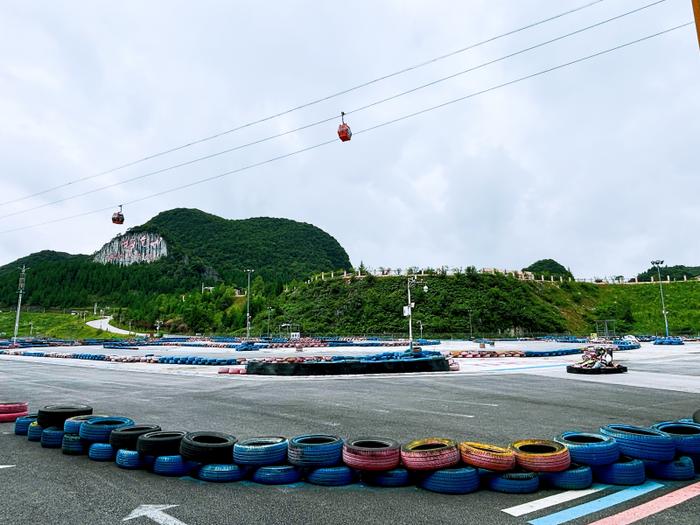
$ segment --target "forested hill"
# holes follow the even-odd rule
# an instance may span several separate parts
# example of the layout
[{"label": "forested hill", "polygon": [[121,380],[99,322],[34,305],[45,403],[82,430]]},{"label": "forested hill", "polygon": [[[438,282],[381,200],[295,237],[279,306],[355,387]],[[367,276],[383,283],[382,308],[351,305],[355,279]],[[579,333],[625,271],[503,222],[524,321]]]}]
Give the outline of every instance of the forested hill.
[{"label": "forested hill", "polygon": [[126,306],[140,305],[149,297],[161,294],[179,294],[220,283],[236,286],[245,286],[247,268],[255,269],[254,277],[260,276],[271,293],[293,279],[305,279],[314,273],[352,268],[347,253],[333,237],[313,225],[285,219],[263,218],[228,220],[193,209],[175,209],[161,213],[143,225],[130,229],[129,233],[149,232],[161,235],[168,243],[168,256],[151,263],[140,263],[129,266],[95,263],[92,256],[42,251],[0,267],[0,305],[13,304],[16,300],[18,266],[25,264],[31,268],[28,274],[25,304],[46,307],[85,306],[97,302]]}]

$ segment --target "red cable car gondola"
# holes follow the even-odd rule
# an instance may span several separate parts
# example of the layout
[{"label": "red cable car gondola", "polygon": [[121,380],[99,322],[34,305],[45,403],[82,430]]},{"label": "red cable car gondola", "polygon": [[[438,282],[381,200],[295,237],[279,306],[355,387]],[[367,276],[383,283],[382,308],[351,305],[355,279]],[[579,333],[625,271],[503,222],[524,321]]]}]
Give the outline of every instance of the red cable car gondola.
[{"label": "red cable car gondola", "polygon": [[344,117],[345,113],[341,111],[341,118],[342,122],[338,129],[338,136],[342,142],[350,141],[352,136],[352,132],[348,124],[344,123]]},{"label": "red cable car gondola", "polygon": [[119,211],[115,212],[112,216],[112,220],[113,224],[121,225],[124,224],[124,216],[122,212],[122,205],[119,206]]}]

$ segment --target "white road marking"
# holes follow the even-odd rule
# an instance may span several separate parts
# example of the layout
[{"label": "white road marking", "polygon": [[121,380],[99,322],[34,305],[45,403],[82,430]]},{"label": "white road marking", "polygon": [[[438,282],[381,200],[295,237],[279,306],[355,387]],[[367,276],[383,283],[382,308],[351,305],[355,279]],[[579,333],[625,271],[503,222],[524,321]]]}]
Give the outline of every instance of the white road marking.
[{"label": "white road marking", "polygon": [[11,468],[17,466],[15,465],[0,465],[0,469]]},{"label": "white road marking", "polygon": [[504,509],[502,511],[513,516],[520,516],[547,508],[592,494],[609,487],[606,485],[593,485],[590,489],[580,490],[573,490],[564,492],[547,497],[532,501],[527,503]]},{"label": "white road marking", "polygon": [[126,521],[138,518],[143,516],[161,525],[186,525],[185,523],[165,513],[164,510],[179,506],[177,505],[141,505],[136,509],[134,510],[125,518],[121,521]]}]

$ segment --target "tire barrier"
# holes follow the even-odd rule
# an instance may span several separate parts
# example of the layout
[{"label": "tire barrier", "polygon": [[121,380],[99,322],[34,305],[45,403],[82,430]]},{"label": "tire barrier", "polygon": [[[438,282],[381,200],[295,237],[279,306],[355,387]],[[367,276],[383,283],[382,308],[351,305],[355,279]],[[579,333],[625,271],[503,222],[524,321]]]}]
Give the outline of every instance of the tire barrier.
[{"label": "tire barrier", "polygon": [[129,470],[142,469],[145,465],[140,455],[137,451],[128,449],[119,449],[116,455],[115,462],[118,467]]},{"label": "tire barrier", "polygon": [[349,466],[338,466],[334,467],[324,467],[315,469],[309,472],[306,478],[308,482],[316,485],[331,486],[343,486],[351,484],[355,481],[356,475],[354,471]]},{"label": "tire barrier", "polygon": [[252,481],[262,484],[271,485],[279,485],[296,483],[301,480],[301,473],[299,469],[291,465],[281,465],[279,466],[264,466],[255,470],[252,477]]},{"label": "tire barrier", "polygon": [[88,456],[91,460],[98,461],[113,461],[115,458],[115,452],[111,445],[108,444],[108,443],[97,442],[90,444],[88,451]]},{"label": "tire barrier", "polygon": [[409,471],[404,468],[397,468],[386,471],[366,471],[362,472],[362,480],[369,485],[381,487],[401,487],[409,485],[411,482]]},{"label": "tire barrier", "polygon": [[233,460],[236,464],[255,466],[263,466],[279,464],[286,462],[288,451],[288,441],[286,437],[272,436],[265,436],[248,439],[237,443],[233,447]]},{"label": "tire barrier", "polygon": [[598,375],[615,374],[626,373],[628,370],[628,368],[622,365],[617,365],[613,367],[589,368],[573,365],[567,365],[566,369],[567,373],[577,374],[592,375]]},{"label": "tire barrier", "polygon": [[364,437],[345,441],[343,446],[342,459],[345,464],[354,469],[365,471],[386,471],[394,469],[399,465],[401,457],[400,447],[399,443],[391,439],[372,437]]},{"label": "tire barrier", "polygon": [[462,462],[468,465],[493,471],[505,471],[512,470],[516,464],[515,454],[513,450],[494,445],[475,442],[461,442],[459,448]]},{"label": "tire barrier", "polygon": [[607,465],[596,466],[592,467],[594,478],[603,483],[617,485],[640,485],[646,480],[645,465],[641,460],[622,455],[617,462]]},{"label": "tire barrier", "polygon": [[106,417],[95,417],[83,422],[80,426],[79,434],[82,439],[92,442],[107,443],[109,442],[111,432],[116,429],[134,425],[134,421],[129,418],[118,416],[108,416]]},{"label": "tire barrier", "polygon": [[212,482],[233,482],[242,480],[245,477],[246,469],[237,465],[231,464],[210,464],[202,466],[198,470],[196,476],[200,480]]},{"label": "tire barrier", "polygon": [[13,413],[0,413],[0,423],[7,422],[13,422],[17,420],[18,418],[22,417],[27,416],[28,413],[25,411],[21,412]]},{"label": "tire barrier", "polygon": [[689,455],[694,464],[696,474],[700,474],[700,454],[696,454],[692,455]]},{"label": "tire barrier", "polygon": [[109,442],[115,450],[128,450],[135,451],[137,446],[137,441],[139,436],[152,432],[160,431],[162,429],[157,425],[134,425],[132,426],[122,427],[112,430],[109,437]]},{"label": "tire barrier", "polygon": [[651,427],[667,434],[672,438],[675,444],[677,454],[700,454],[700,424],[691,423],[669,422],[656,423]]},{"label": "tire barrier", "polygon": [[29,415],[19,417],[15,421],[14,431],[15,435],[19,435],[26,436],[27,434],[28,428],[31,423],[36,421],[37,417],[36,414],[27,414]]},{"label": "tire barrier", "polygon": [[288,450],[288,459],[289,463],[296,466],[311,467],[328,467],[337,465],[341,461],[343,444],[342,439],[337,435],[301,435],[293,438],[289,441]]},{"label": "tire barrier", "polygon": [[505,473],[487,473],[482,476],[486,487],[493,491],[510,494],[526,494],[536,492],[539,488],[540,482],[538,474],[534,472],[509,472]]},{"label": "tire barrier", "polygon": [[191,432],[184,435],[180,444],[180,454],[184,460],[207,464],[220,464],[230,462],[233,457],[233,448],[237,440],[234,436],[218,432]]},{"label": "tire barrier", "polygon": [[28,427],[27,436],[28,441],[38,442],[41,440],[41,436],[43,431],[43,427],[41,427],[37,421],[33,421]]},{"label": "tire barrier", "polygon": [[415,470],[419,471],[445,469],[457,465],[460,460],[460,455],[455,442],[449,439],[441,438],[426,438],[412,441],[401,448],[401,459],[405,467],[409,470]]},{"label": "tire barrier", "polygon": [[540,475],[540,481],[552,487],[564,490],[581,490],[589,488],[593,482],[593,475],[591,467],[586,465],[581,465],[573,464],[567,469],[560,472],[547,472]]},{"label": "tire barrier", "polygon": [[253,361],[247,363],[247,374],[292,376],[301,375],[346,375],[350,374],[403,373],[428,372],[449,371],[449,363],[444,356],[409,359],[394,359],[382,361],[349,360],[345,361],[309,361],[294,363],[268,363]]},{"label": "tire barrier", "polygon": [[475,491],[479,488],[480,480],[478,470],[472,467],[468,466],[464,467],[441,469],[432,472],[423,477],[419,482],[419,487],[434,492],[453,495],[470,493]]},{"label": "tire barrier", "polygon": [[165,455],[156,457],[152,467],[155,474],[166,476],[184,476],[189,474],[193,470],[199,466],[199,464],[195,462],[185,460],[181,455]]},{"label": "tire barrier", "polygon": [[694,464],[691,458],[687,456],[680,456],[679,458],[668,462],[662,462],[645,460],[644,463],[647,477],[663,480],[684,481],[694,479],[695,475],[695,469]]},{"label": "tire barrier", "polygon": [[659,337],[654,340],[653,345],[684,345],[684,341],[679,337]]},{"label": "tire barrier", "polygon": [[18,414],[23,413],[25,416],[28,412],[28,402],[18,402],[14,401],[12,402],[0,402],[0,414]]},{"label": "tire barrier", "polygon": [[93,413],[92,407],[85,405],[48,405],[38,410],[37,416],[37,420],[40,425],[45,428],[53,426],[63,428],[66,420],[74,416],[89,415]]},{"label": "tire barrier", "polygon": [[554,439],[568,448],[572,462],[590,466],[611,464],[618,460],[620,453],[619,444],[611,437],[598,434],[579,432],[564,432]]},{"label": "tire barrier", "polygon": [[62,430],[56,427],[48,427],[50,428],[45,428],[42,432],[40,440],[41,446],[45,448],[61,448],[64,434]]},{"label": "tire barrier", "polygon": [[560,443],[552,440],[528,439],[530,440],[521,440],[513,442],[509,447],[515,452],[516,463],[525,470],[536,472],[557,472],[565,470],[570,466],[571,460],[568,448]]},{"label": "tire barrier", "polygon": [[644,459],[658,461],[670,461],[674,459],[676,446],[674,440],[667,434],[655,429],[651,428],[620,424],[610,424],[600,428],[600,433],[611,437],[615,439],[619,446],[621,453],[630,457],[638,459]]},{"label": "tire barrier", "polygon": [[136,450],[143,456],[172,456],[179,455],[180,445],[181,441],[185,434],[185,431],[164,431],[160,430],[140,435],[137,439]]},{"label": "tire barrier", "polygon": [[62,453],[68,455],[82,455],[86,453],[85,443],[79,436],[78,434],[64,433],[63,438],[61,443]]},{"label": "tire barrier", "polygon": [[88,420],[94,417],[108,417],[104,415],[91,415],[84,415],[71,417],[65,420],[63,427],[64,432],[71,434],[79,434],[80,428],[83,423]]}]

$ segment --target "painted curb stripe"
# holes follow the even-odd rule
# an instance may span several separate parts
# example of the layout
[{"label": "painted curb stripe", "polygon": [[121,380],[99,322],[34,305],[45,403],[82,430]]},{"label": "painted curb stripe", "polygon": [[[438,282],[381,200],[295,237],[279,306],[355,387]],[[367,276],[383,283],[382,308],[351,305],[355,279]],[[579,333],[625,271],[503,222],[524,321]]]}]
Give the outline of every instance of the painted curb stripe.
[{"label": "painted curb stripe", "polygon": [[663,487],[663,485],[655,482],[647,482],[642,485],[630,487],[613,494],[580,505],[527,522],[532,525],[557,525],[582,517],[643,495]]},{"label": "painted curb stripe", "polygon": [[636,522],[642,519],[677,505],[695,497],[700,496],[700,482],[699,482],[667,494],[651,501],[609,517],[597,521],[589,525],[628,525]]},{"label": "painted curb stripe", "polygon": [[503,509],[501,511],[513,516],[520,516],[547,508],[592,494],[604,489],[609,488],[609,485],[593,485],[590,489],[578,490],[572,490],[564,492],[523,504]]}]

